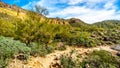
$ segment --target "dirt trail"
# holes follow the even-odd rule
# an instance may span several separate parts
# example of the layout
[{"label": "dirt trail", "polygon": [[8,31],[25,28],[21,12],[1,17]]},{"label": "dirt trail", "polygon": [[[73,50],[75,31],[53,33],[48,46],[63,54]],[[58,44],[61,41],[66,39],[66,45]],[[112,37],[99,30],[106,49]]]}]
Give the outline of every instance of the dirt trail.
[{"label": "dirt trail", "polygon": [[99,47],[88,48],[84,48],[80,47],[82,48],[67,47],[68,48],[64,51],[56,51],[50,54],[46,55],[46,57],[42,58],[44,57],[31,57],[29,61],[28,60],[28,64],[25,65],[22,61],[16,60],[17,59],[13,60],[14,61],[10,64],[9,64],[7,68],[50,68],[50,64],[55,62],[59,62],[55,60],[56,56],[58,58],[60,58],[61,55],[67,54],[73,49],[77,50],[79,54],[83,55],[84,54],[90,52],[94,50],[105,50],[111,52],[113,54],[117,53],[117,51],[111,49],[110,46],[97,46]]}]

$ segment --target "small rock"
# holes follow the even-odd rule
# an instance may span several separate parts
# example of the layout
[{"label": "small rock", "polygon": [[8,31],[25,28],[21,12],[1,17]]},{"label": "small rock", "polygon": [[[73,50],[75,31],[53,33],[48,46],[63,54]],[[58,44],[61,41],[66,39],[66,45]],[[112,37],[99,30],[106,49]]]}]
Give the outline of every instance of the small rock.
[{"label": "small rock", "polygon": [[59,60],[59,58],[57,56],[53,59],[55,60]]},{"label": "small rock", "polygon": [[64,47],[65,46],[63,42],[60,42],[58,43],[57,44],[58,49],[60,47]]},{"label": "small rock", "polygon": [[56,62],[57,63],[52,64],[52,67],[55,68],[61,68],[61,65],[60,64]]},{"label": "small rock", "polygon": [[110,48],[118,51],[120,51],[120,45],[119,44],[112,47]]},{"label": "small rock", "polygon": [[115,55],[120,56],[120,52],[119,52]]},{"label": "small rock", "polygon": [[89,64],[87,64],[86,63],[85,68],[90,68]]},{"label": "small rock", "polygon": [[26,56],[25,58],[24,54],[19,54],[17,57],[17,59],[22,60],[26,60]]}]

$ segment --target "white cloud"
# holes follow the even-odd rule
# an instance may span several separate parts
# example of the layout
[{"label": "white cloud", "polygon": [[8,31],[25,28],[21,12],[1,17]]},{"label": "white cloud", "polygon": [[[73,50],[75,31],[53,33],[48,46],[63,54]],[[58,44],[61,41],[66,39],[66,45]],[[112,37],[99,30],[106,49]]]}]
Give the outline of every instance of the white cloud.
[{"label": "white cloud", "polygon": [[[71,6],[66,8],[62,11],[59,11],[54,13],[54,12],[50,14],[50,17],[54,16],[53,17],[61,16],[59,17],[64,17],[68,19],[68,18],[72,18],[73,17],[78,18],[88,23],[92,23],[104,20],[111,19],[119,19],[120,17],[118,14],[116,14],[114,9],[108,10],[105,9],[101,10],[90,9],[85,7],[73,6]],[[114,18],[115,17],[117,18]]]},{"label": "white cloud", "polygon": [[115,0],[110,0],[112,1],[107,1],[105,5],[104,4],[104,8],[108,9],[113,8],[111,9],[116,9],[117,7],[113,4],[117,1]]},{"label": "white cloud", "polygon": [[[49,0],[41,0],[38,2],[34,2],[34,3],[32,2],[22,8],[28,8],[32,3],[32,5],[35,4],[33,5],[37,4],[43,6],[45,6],[50,11],[50,15],[47,17],[56,17],[67,18],[71,18],[73,17],[78,18],[88,23],[92,23],[104,20],[113,19],[119,19],[120,21],[120,11],[116,11],[117,7],[116,5],[115,7],[115,4],[116,0],[51,0],[53,1]],[[65,8],[60,8],[56,7],[56,3],[57,4],[59,3],[63,3],[68,5],[70,6],[66,6]],[[77,6],[81,3],[85,3],[85,5],[79,6]]]},{"label": "white cloud", "polygon": [[69,0],[69,3],[67,4],[73,5],[84,2],[87,0]]}]

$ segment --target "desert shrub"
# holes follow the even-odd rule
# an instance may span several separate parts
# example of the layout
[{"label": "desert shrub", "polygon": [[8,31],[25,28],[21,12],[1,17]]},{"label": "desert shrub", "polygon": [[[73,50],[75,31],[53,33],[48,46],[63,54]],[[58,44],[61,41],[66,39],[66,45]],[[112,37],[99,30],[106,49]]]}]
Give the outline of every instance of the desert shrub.
[{"label": "desert shrub", "polygon": [[61,51],[66,50],[66,45],[62,42],[57,42],[55,41],[49,44],[50,45],[56,50],[60,50]]},{"label": "desert shrub", "polygon": [[[60,59],[61,64],[62,68],[119,68],[120,66],[120,60],[119,62],[120,58],[116,56],[114,56],[109,52],[102,50],[99,51],[94,51],[91,53],[87,55],[88,56],[84,58],[82,62],[78,60],[73,59],[71,55],[75,52],[70,51],[72,52],[71,53],[67,55],[63,55]],[[77,57],[78,59],[81,57]]]},{"label": "desert shrub", "polygon": [[5,68],[7,65],[6,58],[5,60],[1,58],[0,61],[0,68]]},{"label": "desert shrub", "polygon": [[98,51],[94,51],[88,55],[89,56],[85,59],[83,61],[81,64],[82,67],[85,68],[89,67],[90,68],[119,68],[120,66],[120,60],[119,62],[120,58],[113,56],[112,55],[112,54],[106,51],[102,50]]},{"label": "desert shrub", "polygon": [[60,46],[62,47],[57,47],[56,49],[61,51],[66,50],[66,46]]},{"label": "desert shrub", "polygon": [[4,20],[5,19],[0,19],[0,35],[12,37],[10,36],[14,36],[14,30],[15,28],[13,24],[12,23],[12,22]]},{"label": "desert shrub", "polygon": [[25,56],[27,60],[28,57],[31,49],[30,48],[25,45],[27,44],[22,43],[19,41],[14,40],[11,38],[6,38],[2,36],[0,36],[0,60],[1,64],[0,62],[1,65],[0,66],[3,67],[6,65],[7,65],[7,61],[5,60],[12,58],[16,55],[20,53],[23,53]]},{"label": "desert shrub", "polygon": [[65,55],[64,55],[60,58],[61,68],[79,68],[81,67],[77,65],[78,63],[78,61],[72,58],[72,54],[74,54],[75,50],[71,50],[71,52],[69,54]]},{"label": "desert shrub", "polygon": [[91,36],[90,38],[91,34],[87,32],[80,32],[80,34],[78,36],[77,40],[77,44],[80,44],[86,46],[86,47],[95,46],[95,43],[93,42],[95,42],[93,38],[92,40]]},{"label": "desert shrub", "polygon": [[91,34],[88,32],[80,32],[76,34],[73,34],[70,36],[68,41],[66,42],[70,45],[80,46],[91,47],[96,46],[96,42],[95,44],[96,40],[93,38],[91,38]]},{"label": "desert shrub", "polygon": [[71,60],[71,57],[68,57],[64,56],[61,58],[61,62],[62,68],[74,68],[75,67],[75,63],[72,58]]},{"label": "desert shrub", "polygon": [[[28,44],[32,42],[39,42],[47,44],[50,40],[54,40],[53,41],[57,39],[57,35],[58,36],[62,37],[59,39],[63,41],[65,40],[66,42],[66,40],[69,35],[69,26],[65,25],[51,24],[46,23],[43,21],[44,22],[40,22],[36,21],[38,22],[30,20],[24,20],[26,21],[18,22],[16,25],[17,30],[16,28],[15,33],[15,34],[14,38],[20,40],[25,43]],[[32,29],[29,28],[33,27],[32,28]]]},{"label": "desert shrub", "polygon": [[69,33],[64,32],[62,33],[55,34],[57,35],[54,37],[56,41],[57,40],[58,42],[62,41],[60,42],[66,42],[67,43],[68,42],[70,37],[69,34]]},{"label": "desert shrub", "polygon": [[45,45],[46,44],[33,43],[31,43],[28,45],[31,49],[31,55],[36,56],[40,56],[44,57],[45,55],[50,53],[54,51],[54,48],[52,46],[48,45],[47,49]]}]

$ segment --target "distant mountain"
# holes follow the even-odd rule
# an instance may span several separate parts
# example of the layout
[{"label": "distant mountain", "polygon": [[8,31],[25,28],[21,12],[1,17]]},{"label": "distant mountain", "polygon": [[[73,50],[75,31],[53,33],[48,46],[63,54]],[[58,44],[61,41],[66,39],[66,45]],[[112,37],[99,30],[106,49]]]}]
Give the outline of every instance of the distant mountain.
[{"label": "distant mountain", "polygon": [[106,20],[104,21],[99,22],[92,24],[97,26],[99,27],[106,28],[114,28],[118,26],[120,26],[120,20]]},{"label": "distant mountain", "polygon": [[75,18],[72,18],[67,20],[71,26],[78,27],[82,26],[87,25],[86,23],[79,19]]}]

